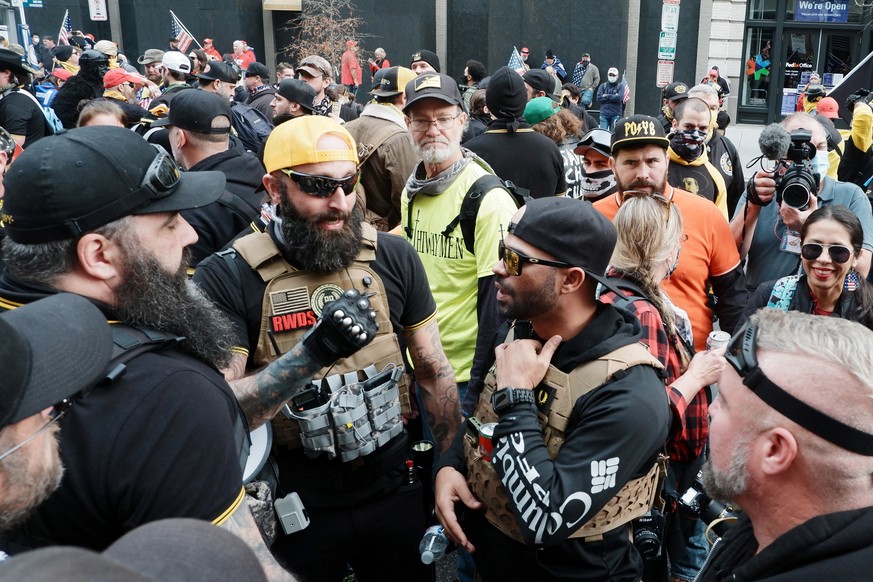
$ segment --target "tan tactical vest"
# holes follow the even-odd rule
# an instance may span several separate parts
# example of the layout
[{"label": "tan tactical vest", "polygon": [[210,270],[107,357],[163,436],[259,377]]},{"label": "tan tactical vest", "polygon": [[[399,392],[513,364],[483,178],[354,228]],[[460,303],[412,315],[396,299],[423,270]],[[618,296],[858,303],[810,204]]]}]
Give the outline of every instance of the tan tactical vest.
[{"label": "tan tactical vest", "polygon": [[[537,413],[550,456],[554,459],[563,443],[568,420],[577,399],[609,381],[615,373],[636,365],[647,365],[663,370],[661,363],[651,355],[645,345],[636,343],[618,349],[593,361],[585,362],[567,375],[551,365],[536,395],[539,405],[549,404],[548,413]],[[602,539],[602,535],[643,515],[653,506],[660,489],[660,484],[666,473],[666,456],[654,464],[645,476],[630,481],[593,517],[568,537],[596,541]],[[465,436],[465,454],[468,472],[468,481],[472,490],[485,506],[487,520],[507,535],[523,543],[520,527],[513,512],[509,497],[492,463],[483,461],[479,455],[477,438],[469,433]],[[495,375],[489,372],[474,415],[483,424],[499,421],[490,404],[492,395],[497,388]]]},{"label": "tan tactical vest", "polygon": [[[353,355],[317,372],[313,377],[335,388],[336,383],[347,384],[366,380],[375,370],[381,371],[390,364],[405,368],[398,341],[389,317],[389,306],[383,283],[369,264],[376,259],[377,231],[366,222],[363,226],[363,242],[361,251],[350,266],[340,272],[324,275],[314,274],[296,269],[284,259],[268,233],[254,233],[236,241],[233,247],[260,276],[267,284],[264,296],[258,343],[254,353],[254,364],[259,367],[271,362],[294,347],[317,321],[325,304],[338,298],[344,290],[354,288],[367,295],[377,316],[378,332],[372,342]],[[279,413],[272,421],[274,443],[295,450],[302,446],[298,421]],[[401,413],[411,410],[406,374],[398,382]]]}]

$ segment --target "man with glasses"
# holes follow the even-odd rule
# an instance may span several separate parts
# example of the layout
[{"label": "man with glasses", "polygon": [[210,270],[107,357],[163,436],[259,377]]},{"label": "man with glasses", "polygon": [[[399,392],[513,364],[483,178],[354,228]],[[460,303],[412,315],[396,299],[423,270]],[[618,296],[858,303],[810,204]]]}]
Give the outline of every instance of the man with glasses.
[{"label": "man with glasses", "polygon": [[811,132],[811,146],[815,148],[815,155],[810,162],[818,175],[817,190],[811,193],[804,208],[792,207],[781,198],[774,201],[776,187],[773,171],[758,170],[749,182],[745,193],[741,196],[731,223],[732,233],[743,257],[747,255],[747,284],[751,292],[764,282],[778,279],[796,273],[800,262],[800,232],[808,216],[819,207],[834,204],[845,206],[855,213],[863,227],[864,241],[856,269],[861,278],[868,275],[873,255],[873,210],[863,191],[855,184],[837,181],[826,176],[829,164],[827,146],[827,135],[821,124],[807,113],[798,112],[787,117],[780,123],[788,134],[801,129]]},{"label": "man with glasses", "polygon": [[[471,151],[461,147],[460,141],[467,118],[461,107],[462,100],[456,82],[448,76],[429,72],[407,83],[404,112],[414,150],[422,161],[414,168],[401,199],[401,219],[405,234],[421,257],[440,315],[441,337],[463,396],[468,382],[476,386],[484,373],[484,362],[489,359],[495,333],[502,320],[497,310],[491,268],[497,259],[497,245],[500,235],[517,207],[509,193],[498,186],[487,189],[475,217],[475,238],[472,251],[468,250],[460,219],[461,207],[467,193],[478,179],[493,173],[490,167]],[[468,414],[476,400],[477,387],[462,408]]]},{"label": "man with glasses", "polygon": [[137,125],[148,111],[138,105],[137,90],[147,83],[156,89],[156,87],[145,79],[120,67],[108,71],[104,76],[103,81],[104,88],[103,97],[108,100],[115,102],[124,112],[129,126]]},{"label": "man with glasses", "polygon": [[[652,502],[639,492],[655,486],[658,454],[666,440],[670,417],[663,381],[656,370],[662,367],[639,343],[641,330],[634,316],[596,300],[596,289],[605,272],[616,241],[616,228],[587,202],[563,197],[531,200],[512,217],[505,238],[499,242],[500,259],[494,266],[496,297],[502,314],[513,323],[508,335],[496,349],[496,360],[469,425],[496,423],[491,434],[471,435],[466,426],[444,457],[436,477],[436,511],[450,538],[472,553],[481,580],[639,580],[643,570],[642,559],[630,540],[633,507],[645,513]],[[466,506],[465,518],[459,523],[456,506]]]},{"label": "man with glasses", "polygon": [[[65,411],[74,395],[96,383],[107,371],[112,349],[111,335],[103,314],[85,298],[70,294],[59,294],[0,314],[0,369],[4,370],[0,384],[0,509],[0,533],[18,524],[60,484],[63,470],[58,450],[58,421]],[[0,539],[0,560],[5,557],[5,545]]]},{"label": "man with glasses", "polygon": [[[224,191],[225,177],[219,172],[181,172],[171,156],[124,128],[93,126],[51,137],[22,153],[5,179],[4,213],[6,270],[0,278],[0,306],[10,308],[59,291],[75,292],[97,302],[118,328],[116,342],[128,360],[88,393],[87,404],[72,408],[63,421],[62,456],[68,466],[61,486],[19,531],[20,543],[79,545],[100,551],[137,525],[169,517],[191,517],[208,521],[236,533],[251,546],[271,578],[288,578],[266,547],[254,521],[242,487],[242,469],[248,457],[247,429],[259,427],[305,384],[321,362],[350,355],[375,334],[368,301],[346,299],[341,310],[350,320],[327,318],[292,351],[252,378],[253,386],[230,386],[216,369],[228,366],[231,325],[188,279],[185,247],[197,241],[197,234],[178,212],[214,203]],[[40,196],[33,196],[33,184],[40,184]],[[64,316],[58,313],[42,325]],[[323,308],[333,315],[333,304]]]},{"label": "man with glasses", "polygon": [[[326,359],[314,382],[273,420],[273,455],[278,464],[280,498],[297,493],[311,522],[302,532],[279,533],[272,550],[305,580],[343,581],[350,565],[361,580],[431,580],[418,557],[417,546],[425,528],[421,484],[411,480],[407,465],[408,443],[399,415],[410,410],[401,344],[408,350],[429,424],[439,449],[447,448],[461,420],[454,375],[440,343],[436,309],[422,265],[411,246],[400,237],[377,232],[365,222],[355,189],[359,179],[357,147],[351,135],[336,121],[313,114],[276,126],[266,144],[263,158],[268,173],[262,178],[275,216],[265,232],[236,239],[231,250],[213,255],[199,266],[194,280],[233,321],[232,360],[222,368],[232,384],[259,389],[256,377],[246,376],[286,352],[293,352],[314,324],[325,303],[348,289],[356,289],[372,303],[379,331],[373,342],[352,357],[334,363]],[[362,382],[365,389],[363,411],[347,409],[360,399]],[[349,435],[348,426],[355,427],[355,436]]]},{"label": "man with glasses", "polygon": [[703,485],[711,498],[735,502],[744,512],[716,546],[697,580],[868,580],[873,556],[873,397],[870,380],[873,375],[873,332],[850,320],[768,309],[757,312],[731,341],[726,356],[728,362],[719,381],[719,396],[711,409],[711,454],[703,472]]}]

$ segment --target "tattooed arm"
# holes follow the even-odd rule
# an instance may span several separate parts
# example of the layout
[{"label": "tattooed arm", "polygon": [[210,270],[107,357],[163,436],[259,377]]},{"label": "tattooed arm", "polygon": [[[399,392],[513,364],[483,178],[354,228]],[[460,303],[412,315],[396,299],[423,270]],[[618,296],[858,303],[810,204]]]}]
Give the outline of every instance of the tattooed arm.
[{"label": "tattooed arm", "polygon": [[295,578],[277,562],[264,540],[252,515],[245,498],[233,513],[220,527],[234,534],[246,543],[258,559],[267,577],[270,582],[297,582]]},{"label": "tattooed arm", "polygon": [[422,390],[422,397],[428,423],[431,428],[440,451],[445,450],[451,443],[457,432],[461,419],[457,385],[453,370],[446,356],[440,341],[439,330],[436,318],[432,318],[428,323],[404,333],[415,372],[416,379]]},{"label": "tattooed arm", "polygon": [[269,364],[257,373],[245,376],[246,356],[240,353],[234,353],[229,368],[222,370],[241,406],[252,430],[267,422],[275,416],[284,404],[302,390],[309,382],[313,374],[322,368],[299,343],[294,348]]}]

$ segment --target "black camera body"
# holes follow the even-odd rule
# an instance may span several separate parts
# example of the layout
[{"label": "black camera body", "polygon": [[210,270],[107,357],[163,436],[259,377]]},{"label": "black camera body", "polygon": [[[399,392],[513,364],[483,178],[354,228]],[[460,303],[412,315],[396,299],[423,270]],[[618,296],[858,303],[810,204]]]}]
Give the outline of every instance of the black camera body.
[{"label": "black camera body", "polygon": [[790,133],[791,143],[784,159],[779,160],[780,169],[784,169],[784,172],[777,170],[773,176],[776,183],[776,201],[779,206],[783,201],[789,206],[802,211],[808,208],[811,197],[817,195],[821,177],[816,171],[813,161],[816,154],[816,149],[811,142],[812,134],[810,130],[798,129]]},{"label": "black camera body", "polygon": [[633,543],[644,559],[651,560],[659,558],[662,553],[663,542],[666,525],[666,518],[663,513],[654,508],[633,522]]},{"label": "black camera body", "polygon": [[722,538],[735,520],[729,518],[736,518],[738,514],[731,506],[711,498],[706,494],[701,481],[701,476],[699,472],[694,482],[677,500],[677,508],[690,517],[697,518],[712,527],[712,531]]}]

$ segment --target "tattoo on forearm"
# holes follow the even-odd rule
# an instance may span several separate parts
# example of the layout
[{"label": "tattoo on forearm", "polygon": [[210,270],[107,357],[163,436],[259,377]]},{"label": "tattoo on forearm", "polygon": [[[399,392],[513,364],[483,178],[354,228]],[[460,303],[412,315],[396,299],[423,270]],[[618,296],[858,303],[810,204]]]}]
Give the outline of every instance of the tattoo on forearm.
[{"label": "tattoo on forearm", "polygon": [[417,381],[422,389],[422,396],[426,417],[440,450],[444,450],[448,447],[455,435],[461,419],[457,385],[452,367],[447,358],[441,344],[437,322],[434,320],[423,327],[408,335],[407,339]]},{"label": "tattoo on forearm", "polygon": [[270,582],[296,582],[294,576],[279,564],[266,544],[251,513],[246,500],[243,502],[221,527],[234,534],[246,543],[258,559],[267,577]]},{"label": "tattoo on forearm", "polygon": [[314,373],[321,368],[299,344],[269,364],[256,374],[232,381],[231,386],[247,418],[250,428],[254,429],[268,421],[278,412],[282,405],[305,388]]}]

